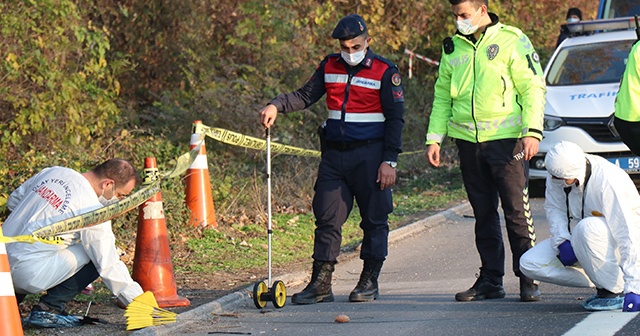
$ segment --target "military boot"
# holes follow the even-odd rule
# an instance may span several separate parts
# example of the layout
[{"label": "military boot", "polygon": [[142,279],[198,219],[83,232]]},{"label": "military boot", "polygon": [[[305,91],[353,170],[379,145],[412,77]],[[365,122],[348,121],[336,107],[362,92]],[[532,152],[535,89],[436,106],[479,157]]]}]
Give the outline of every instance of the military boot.
[{"label": "military boot", "polygon": [[334,298],[331,285],[332,278],[332,274],[335,268],[335,262],[314,261],[313,264],[312,276],[308,285],[300,292],[293,295],[290,301],[295,304],[314,304],[318,302],[333,302]]},{"label": "military boot", "polygon": [[349,301],[354,302],[367,302],[375,300],[379,297],[378,286],[378,278],[383,264],[383,260],[365,260],[362,272],[358,284],[350,294]]}]

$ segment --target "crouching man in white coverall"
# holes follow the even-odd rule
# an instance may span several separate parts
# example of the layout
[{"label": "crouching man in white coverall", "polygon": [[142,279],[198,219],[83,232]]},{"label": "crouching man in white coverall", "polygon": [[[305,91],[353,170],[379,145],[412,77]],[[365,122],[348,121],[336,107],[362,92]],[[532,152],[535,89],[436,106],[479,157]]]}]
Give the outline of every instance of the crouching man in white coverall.
[{"label": "crouching man in white coverall", "polygon": [[634,183],[622,169],[599,156],[585,154],[579,146],[571,142],[563,141],[555,144],[547,153],[545,161],[547,171],[545,209],[551,232],[551,238],[543,241],[525,253],[520,260],[521,271],[528,277],[538,280],[571,287],[596,287],[598,294],[584,301],[583,306],[588,310],[608,310],[621,309],[632,312],[640,310],[640,242],[640,197]]},{"label": "crouching man in white coverall", "polygon": [[[32,244],[22,243],[7,244],[7,253],[11,269],[11,274],[18,302],[22,301],[26,294],[47,292],[33,308],[26,322],[41,327],[72,327],[82,324],[82,320],[65,312],[65,304],[70,301],[89,284],[99,277],[121,302],[127,305],[136,297],[144,293],[141,286],[132,279],[126,266],[119,258],[110,221],[64,235],[66,245],[55,245],[38,242]],[[11,213],[1,228],[6,236],[29,235],[36,230],[62,220],[98,209],[128,195],[142,180],[130,162],[119,159],[111,159],[84,173],[80,173],[68,168],[58,167],[46,168],[28,180],[12,193],[8,199],[7,206]]]}]

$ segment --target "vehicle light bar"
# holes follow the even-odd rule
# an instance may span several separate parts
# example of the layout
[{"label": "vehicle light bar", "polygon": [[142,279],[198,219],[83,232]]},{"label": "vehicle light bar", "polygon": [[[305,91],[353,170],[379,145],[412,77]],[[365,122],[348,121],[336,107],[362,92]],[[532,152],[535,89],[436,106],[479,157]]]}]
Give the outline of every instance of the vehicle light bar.
[{"label": "vehicle light bar", "polygon": [[601,31],[624,30],[635,28],[635,19],[632,17],[623,17],[614,19],[600,20],[582,21],[575,23],[566,23],[567,27],[571,34],[575,34],[589,32]]}]

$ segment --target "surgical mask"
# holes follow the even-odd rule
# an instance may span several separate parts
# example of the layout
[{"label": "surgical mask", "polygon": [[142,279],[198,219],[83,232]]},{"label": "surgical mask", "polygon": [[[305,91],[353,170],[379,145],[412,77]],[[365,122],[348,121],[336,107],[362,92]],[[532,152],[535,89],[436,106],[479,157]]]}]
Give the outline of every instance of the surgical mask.
[{"label": "surgical mask", "polygon": [[579,18],[575,18],[571,17],[567,19],[567,23],[575,23],[580,21],[580,19]]},{"label": "surgical mask", "polygon": [[358,64],[364,60],[367,48],[366,47],[361,50],[351,54],[344,51],[341,51],[341,56],[346,63],[352,66],[354,66]]},{"label": "surgical mask", "polygon": [[104,190],[103,188],[102,195],[99,196],[99,201],[103,206],[107,206],[117,202],[119,201],[118,197],[115,194],[115,183],[113,186],[113,194],[112,198],[108,199],[107,200],[104,196]]},{"label": "surgical mask", "polygon": [[480,11],[482,11],[480,7],[476,12],[472,18],[461,20],[457,20],[456,22],[456,26],[459,31],[463,34],[465,35],[469,35],[474,33],[479,29],[478,25],[473,25],[472,22]]},{"label": "surgical mask", "polygon": [[556,178],[552,178],[552,182],[557,185],[561,186],[563,188],[572,187],[576,184],[567,184],[564,179]]}]

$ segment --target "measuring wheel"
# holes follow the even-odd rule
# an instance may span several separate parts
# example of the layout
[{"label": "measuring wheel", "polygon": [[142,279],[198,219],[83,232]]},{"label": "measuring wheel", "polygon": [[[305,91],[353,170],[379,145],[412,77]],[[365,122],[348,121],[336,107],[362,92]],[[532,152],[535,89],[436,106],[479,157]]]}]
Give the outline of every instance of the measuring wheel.
[{"label": "measuring wheel", "polygon": [[[276,308],[283,308],[286,302],[286,291],[285,284],[279,280],[272,282],[271,255],[272,220],[271,193],[271,152],[270,129],[266,127],[265,131],[266,139],[267,165],[266,169],[267,181],[267,196],[268,242],[268,278],[267,282],[263,281],[258,282],[254,285],[253,294],[253,300],[255,305],[259,310],[265,307],[267,302],[271,301]],[[268,289],[268,285],[272,285],[272,287]]]},{"label": "measuring wheel", "polygon": [[271,289],[271,293],[272,297],[271,298],[273,303],[276,308],[283,308],[286,302],[286,288],[284,282],[280,281],[281,280],[276,280],[273,284],[272,288]]},{"label": "measuring wheel", "polygon": [[259,309],[261,309],[265,307],[268,301],[264,298],[265,294],[268,294],[268,288],[265,282],[264,281],[260,281],[260,282],[255,283],[253,290],[253,299],[255,306]]}]

